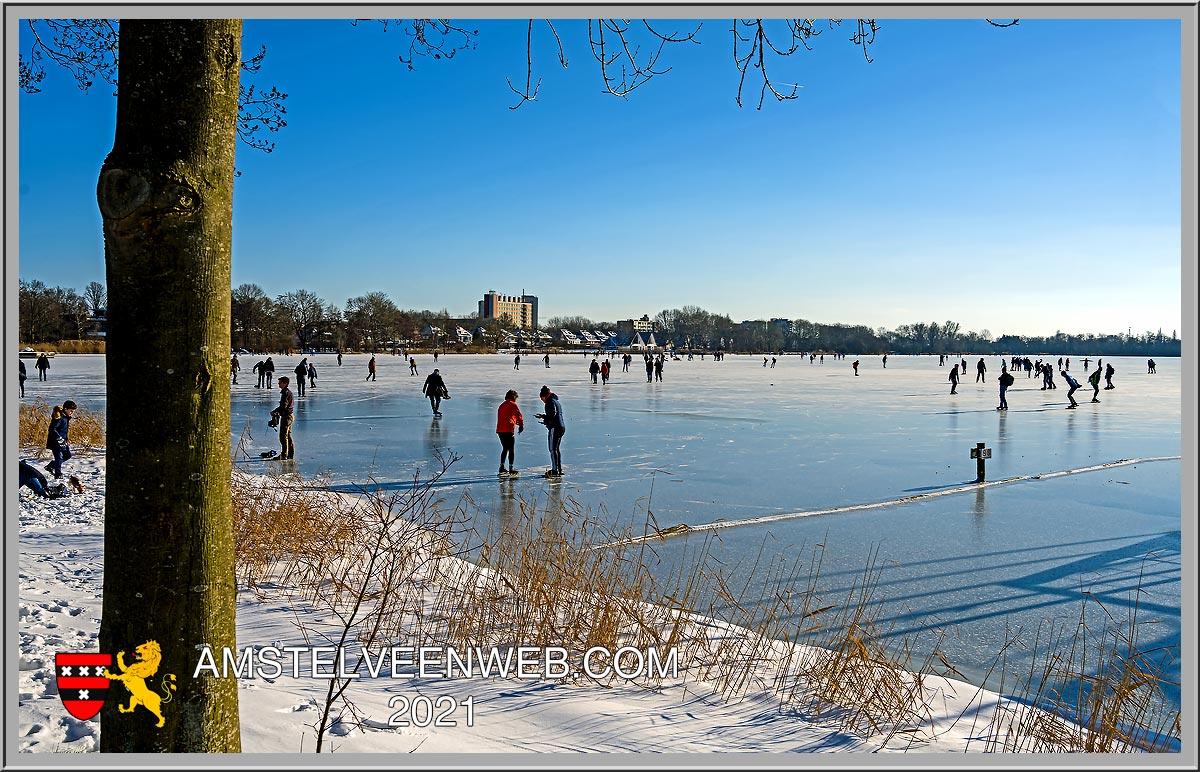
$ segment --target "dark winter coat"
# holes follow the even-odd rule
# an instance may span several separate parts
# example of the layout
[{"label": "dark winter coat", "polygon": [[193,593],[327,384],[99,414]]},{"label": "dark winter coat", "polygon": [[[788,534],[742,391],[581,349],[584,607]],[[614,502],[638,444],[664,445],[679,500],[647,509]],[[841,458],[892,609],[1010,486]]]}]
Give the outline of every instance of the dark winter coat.
[{"label": "dark winter coat", "polygon": [[561,404],[557,395],[551,392],[548,396],[545,402],[545,417],[543,421],[544,425],[549,429],[554,429],[558,428],[565,429],[565,420]]},{"label": "dark winter coat", "polygon": [[440,374],[436,373],[431,373],[427,378],[423,386],[423,393],[427,396],[439,396],[444,397],[448,395],[448,390]]},{"label": "dark winter coat", "polygon": [[51,450],[67,448],[69,444],[69,428],[70,416],[59,408],[55,407],[49,427],[47,439],[46,448]]}]

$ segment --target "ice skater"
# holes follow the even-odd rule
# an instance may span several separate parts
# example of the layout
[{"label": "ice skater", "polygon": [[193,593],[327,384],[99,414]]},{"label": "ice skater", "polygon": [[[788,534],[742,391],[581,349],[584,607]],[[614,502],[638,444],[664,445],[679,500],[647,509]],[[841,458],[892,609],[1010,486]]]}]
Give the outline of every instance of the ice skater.
[{"label": "ice skater", "polygon": [[440,404],[443,398],[448,399],[450,398],[447,388],[440,374],[439,369],[435,368],[433,372],[428,376],[423,386],[423,393],[429,398],[434,416],[441,416],[442,414],[439,410]]},{"label": "ice skater", "polygon": [[953,395],[957,393],[957,388],[959,381],[959,368],[958,364],[955,364],[952,369],[949,376],[949,380],[952,385],[950,394]]},{"label": "ice skater", "polygon": [[1100,389],[1101,369],[1098,367],[1088,378],[1088,383],[1092,386],[1094,393],[1091,402],[1095,403],[1099,403],[1098,394]]},{"label": "ice skater", "polygon": [[274,379],[275,366],[272,357],[268,356],[263,365],[264,381],[264,388],[269,388],[271,383]]},{"label": "ice skater", "polygon": [[288,377],[283,376],[278,379],[277,385],[280,390],[280,400],[278,406],[270,412],[272,419],[268,425],[278,428],[278,436],[281,448],[279,458],[283,460],[294,459],[294,444],[292,436],[292,427],[294,416],[295,397],[289,388],[290,381]]},{"label": "ice skater", "polygon": [[1080,388],[1080,384],[1068,373],[1063,369],[1060,374],[1068,385],[1069,389],[1067,396],[1070,402],[1066,409],[1072,409],[1077,408],[1078,404],[1073,396],[1073,393]]},{"label": "ice skater", "polygon": [[[517,404],[518,394],[514,389],[506,392],[504,400],[498,409],[497,420],[497,434],[502,446],[498,476],[502,478],[519,476],[519,472],[515,470],[515,440],[514,427],[518,434],[524,431],[523,416]],[[506,457],[508,463],[506,470],[505,466]]]},{"label": "ice skater", "polygon": [[48,377],[47,372],[50,367],[49,359],[45,353],[39,355],[36,361],[35,366],[39,373],[39,381],[48,381]]},{"label": "ice skater", "polygon": [[377,379],[377,368],[376,357],[372,355],[368,363],[368,374],[365,380],[374,381]]},{"label": "ice skater", "polygon": [[343,356],[342,352],[339,350],[337,353],[337,365],[338,367],[342,366]]},{"label": "ice skater", "polygon": [[977,375],[976,383],[983,381],[986,382],[985,374],[986,370],[986,366],[983,358],[981,357],[976,365]]},{"label": "ice skater", "polygon": [[1112,383],[1112,377],[1115,373],[1115,368],[1110,364],[1106,365],[1104,377],[1106,382],[1105,390],[1110,390],[1115,389]]},{"label": "ice skater", "polygon": [[550,368],[550,358],[549,354],[545,354],[543,358],[543,360],[545,368]]},{"label": "ice skater", "polygon": [[647,382],[653,382],[654,366],[654,362],[650,355],[646,353],[645,358],[645,365]]},{"label": "ice skater", "polygon": [[521,357],[518,353],[514,358],[514,370],[519,370],[520,360]]},{"label": "ice skater", "polygon": [[411,357],[409,362],[410,368],[410,376],[419,375],[417,366],[417,362],[414,356],[412,359]]},{"label": "ice skater", "polygon": [[19,360],[19,381],[20,397],[25,397],[25,382],[27,379],[27,371],[23,361]]},{"label": "ice skater", "polygon": [[240,364],[236,355],[232,355],[230,364],[232,385],[238,385],[237,376],[241,368]]},{"label": "ice skater", "polygon": [[885,354],[882,357],[882,365],[885,370],[887,366],[887,364],[888,356],[889,355]]},{"label": "ice skater", "polygon": [[655,380],[659,382],[663,381],[663,371],[665,364],[665,354],[660,354],[654,362],[654,372]]},{"label": "ice skater", "polygon": [[860,362],[857,358],[852,364],[853,371],[855,376],[859,376],[858,370]]},{"label": "ice skater", "polygon": [[[1148,359],[1148,369],[1147,374],[1151,374],[1156,373],[1156,362],[1152,359]],[[23,389],[22,394],[23,396]]]},{"label": "ice skater", "polygon": [[546,411],[535,416],[548,429],[548,446],[551,462],[551,468],[544,475],[548,478],[557,478],[563,476],[560,445],[562,438],[565,433],[565,421],[562,408],[559,399],[545,384],[539,392],[539,397],[545,405]]},{"label": "ice skater", "polygon": [[308,369],[307,373],[309,381],[309,388],[315,388],[317,377],[317,372],[314,364],[311,361],[308,365]]},{"label": "ice skater", "polygon": [[265,362],[261,360],[253,366],[252,371],[256,373],[257,380],[255,388],[263,388],[265,376]]}]

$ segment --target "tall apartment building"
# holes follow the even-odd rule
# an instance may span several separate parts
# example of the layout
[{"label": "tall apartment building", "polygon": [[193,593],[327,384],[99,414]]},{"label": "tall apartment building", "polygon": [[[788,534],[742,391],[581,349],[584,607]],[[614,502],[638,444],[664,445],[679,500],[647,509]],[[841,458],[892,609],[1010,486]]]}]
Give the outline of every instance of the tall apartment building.
[{"label": "tall apartment building", "polygon": [[524,289],[521,296],[501,295],[490,289],[479,303],[479,320],[498,318],[506,314],[510,317],[515,326],[524,329],[536,329],[538,324],[538,300],[536,296],[524,294]]},{"label": "tall apartment building", "polygon": [[654,331],[654,324],[650,319],[648,315],[644,315],[641,319],[619,320],[617,324],[619,331],[628,335],[637,332],[650,332]]}]

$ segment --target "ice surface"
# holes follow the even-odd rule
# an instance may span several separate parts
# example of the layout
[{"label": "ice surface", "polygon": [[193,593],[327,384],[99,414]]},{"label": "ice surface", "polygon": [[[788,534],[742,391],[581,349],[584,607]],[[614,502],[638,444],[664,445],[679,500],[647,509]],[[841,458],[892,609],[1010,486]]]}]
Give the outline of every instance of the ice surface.
[{"label": "ice surface", "polygon": [[[1100,390],[1100,404],[1090,404],[1090,387],[1075,392],[1081,407],[1068,412],[1064,379],[1054,391],[1040,391],[1040,381],[1017,372],[1007,411],[997,411],[1000,357],[988,356],[988,381],[974,384],[974,356],[956,396],[948,395],[950,362],[940,368],[935,357],[865,357],[854,377],[850,358],[813,363],[796,356],[782,356],[775,368],[763,368],[761,355],[667,361],[663,383],[647,383],[640,358],[624,374],[617,360],[608,386],[590,384],[588,355],[554,355],[548,370],[536,356],[523,356],[521,371],[513,370],[511,355],[443,355],[437,363],[452,396],[435,419],[420,387],[435,365],[431,355],[417,355],[420,376],[411,376],[403,359],[380,354],[378,381],[365,381],[367,356],[317,354],[318,385],[296,400],[296,467],[307,475],[328,470],[335,485],[360,485],[370,475],[385,487],[408,486],[415,471],[430,472],[435,449],[461,455],[445,477],[447,497],[468,492],[492,517],[511,515],[514,495],[573,500],[618,524],[643,524],[648,506],[660,526],[703,523],[884,501],[972,483],[976,467],[968,452],[979,441],[994,451],[986,467],[989,480],[1062,471],[1127,459],[1181,454],[1181,360],[1160,358],[1156,374],[1146,374],[1146,358],[1103,357],[1115,366],[1114,391]],[[1124,611],[1140,582],[1139,617],[1161,621],[1146,631],[1143,646],[1180,643],[1180,460],[1141,463],[1066,477],[1021,482],[916,503],[722,530],[716,554],[733,571],[752,563],[760,551],[801,557],[822,543],[826,550],[822,588],[837,599],[863,571],[869,551],[877,547],[885,609],[879,619],[904,633],[939,624],[957,624],[944,646],[954,665],[979,680],[1011,629],[1031,634],[1047,618],[1074,625],[1084,590]],[[49,383],[27,380],[27,396],[103,408],[103,357],[61,355],[53,359]],[[251,455],[277,447],[267,421],[279,390],[254,388],[254,356],[241,356],[240,384],[232,388],[232,443],[246,431]],[[517,389],[528,428],[517,440],[517,465],[524,475],[513,483],[496,480],[500,446],[494,433],[496,409],[508,388]],[[551,485],[538,476],[549,466],[544,429],[532,417],[543,408],[536,392],[545,383],[560,396],[568,425],[562,445],[565,481]],[[664,571],[697,536],[669,541],[656,548]],[[277,356],[276,375],[290,374],[301,357]],[[247,470],[278,471],[280,462],[250,461]],[[188,388],[182,378],[162,377],[162,388]],[[1086,384],[1081,360],[1070,371]]]}]

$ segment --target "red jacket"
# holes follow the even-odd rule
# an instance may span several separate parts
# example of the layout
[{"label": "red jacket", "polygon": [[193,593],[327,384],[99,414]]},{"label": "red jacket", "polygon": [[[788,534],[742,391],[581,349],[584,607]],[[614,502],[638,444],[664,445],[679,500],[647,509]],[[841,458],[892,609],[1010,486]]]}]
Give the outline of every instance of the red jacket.
[{"label": "red jacket", "polygon": [[519,426],[523,429],[523,416],[516,402],[514,401],[505,400],[498,409],[497,427],[496,431],[499,433],[514,433],[514,427]]}]

